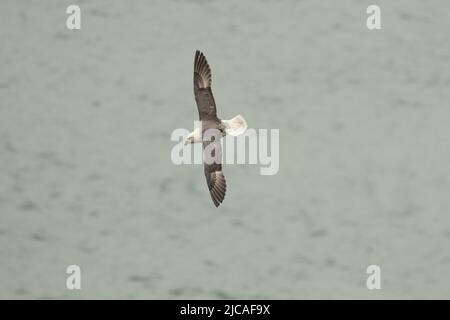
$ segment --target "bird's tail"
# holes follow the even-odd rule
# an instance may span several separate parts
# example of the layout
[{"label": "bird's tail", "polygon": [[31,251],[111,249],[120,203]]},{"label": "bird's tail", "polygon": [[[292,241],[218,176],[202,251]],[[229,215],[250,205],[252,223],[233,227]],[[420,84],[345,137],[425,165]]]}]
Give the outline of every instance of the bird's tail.
[{"label": "bird's tail", "polygon": [[222,120],[222,122],[225,127],[226,134],[228,134],[232,136],[237,136],[244,133],[248,127],[246,121],[241,115],[237,115],[237,116],[229,120]]}]

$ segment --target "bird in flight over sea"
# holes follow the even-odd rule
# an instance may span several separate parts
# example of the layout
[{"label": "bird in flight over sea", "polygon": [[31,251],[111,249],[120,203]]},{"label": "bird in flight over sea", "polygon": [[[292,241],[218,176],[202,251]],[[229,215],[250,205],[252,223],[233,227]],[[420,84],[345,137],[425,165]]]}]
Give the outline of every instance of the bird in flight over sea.
[{"label": "bird in flight over sea", "polygon": [[[204,156],[204,172],[211,197],[214,204],[217,208],[223,202],[227,188],[225,178],[222,171],[220,138],[228,134],[234,136],[240,135],[245,132],[247,128],[247,124],[244,118],[240,115],[228,120],[222,120],[217,117],[217,111],[215,102],[211,88],[211,70],[205,56],[198,49],[195,54],[193,82],[194,84],[194,94],[197,105],[201,126],[197,128],[187,136],[185,144],[202,142],[205,157],[206,155],[206,150],[211,150],[211,154],[214,159],[219,159],[219,161],[206,161]],[[212,131],[218,133],[218,135],[208,133]]]}]

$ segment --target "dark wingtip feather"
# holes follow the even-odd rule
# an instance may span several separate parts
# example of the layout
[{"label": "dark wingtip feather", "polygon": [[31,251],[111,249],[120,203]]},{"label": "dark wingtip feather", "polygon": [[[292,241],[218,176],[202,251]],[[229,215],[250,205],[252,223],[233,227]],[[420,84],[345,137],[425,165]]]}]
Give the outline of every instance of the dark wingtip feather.
[{"label": "dark wingtip feather", "polygon": [[198,84],[199,88],[206,88],[211,86],[211,71],[208,63],[205,56],[204,55],[201,51],[197,50],[196,50],[194,62],[194,73],[196,73],[200,76],[199,79]]},{"label": "dark wingtip feather", "polygon": [[223,201],[225,197],[226,191],[226,182],[225,177],[224,177],[222,172],[215,171],[217,172],[214,173],[214,177],[212,181],[213,183],[211,184],[209,189],[211,197],[215,206],[218,207]]}]

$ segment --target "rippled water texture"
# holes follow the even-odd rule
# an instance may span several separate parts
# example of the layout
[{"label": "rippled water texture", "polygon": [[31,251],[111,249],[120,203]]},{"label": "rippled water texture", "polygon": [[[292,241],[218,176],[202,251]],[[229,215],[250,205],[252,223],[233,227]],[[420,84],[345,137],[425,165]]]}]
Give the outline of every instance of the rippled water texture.
[{"label": "rippled water texture", "polygon": [[[375,1],[381,8],[382,30],[369,32],[366,27],[366,7],[374,1],[128,1],[6,1],[0,7],[0,298],[279,298],[449,298],[450,238],[449,137],[450,101],[450,1]],[[242,113],[251,128],[280,128],[280,170],[276,176],[261,176],[257,165],[228,165],[223,169],[229,185],[224,204],[216,210],[208,194],[202,166],[174,166],[170,160],[171,132],[176,128],[191,129],[198,116],[191,88],[194,50],[203,50],[212,67],[213,89],[220,117],[227,119]],[[81,6],[82,30],[66,30],[66,7],[74,2]],[[371,291],[366,288],[366,268],[375,263],[382,269],[382,290]],[[66,290],[66,268],[75,263],[82,269],[82,290]]]}]

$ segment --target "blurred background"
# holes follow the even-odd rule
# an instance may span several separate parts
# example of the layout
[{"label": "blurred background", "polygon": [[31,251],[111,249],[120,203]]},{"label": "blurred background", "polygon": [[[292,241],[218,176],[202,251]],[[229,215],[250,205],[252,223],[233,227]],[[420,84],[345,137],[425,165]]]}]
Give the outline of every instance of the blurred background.
[{"label": "blurred background", "polygon": [[[313,299],[363,299],[450,298],[450,168],[449,164],[450,30],[449,1],[331,1],[105,1],[4,1],[0,5],[0,298],[39,299],[187,299]],[[257,165],[226,165],[224,170],[229,188],[223,205],[215,209],[208,193],[201,165],[174,165],[170,159],[172,131],[177,128],[191,129],[198,116],[193,96],[192,75],[194,52],[202,49],[212,68],[214,93],[220,117],[227,119],[242,113],[251,128],[280,128],[280,170],[276,176],[261,176]],[[74,263],[82,267],[82,290],[66,290],[66,267]],[[66,7],[72,3],[81,6],[81,31],[66,29]],[[381,267],[381,290],[366,289],[366,268],[373,263]],[[366,8],[371,4],[380,5],[382,30],[368,31]]]}]

